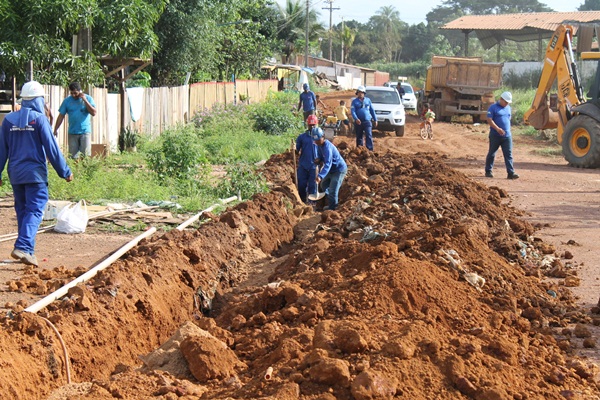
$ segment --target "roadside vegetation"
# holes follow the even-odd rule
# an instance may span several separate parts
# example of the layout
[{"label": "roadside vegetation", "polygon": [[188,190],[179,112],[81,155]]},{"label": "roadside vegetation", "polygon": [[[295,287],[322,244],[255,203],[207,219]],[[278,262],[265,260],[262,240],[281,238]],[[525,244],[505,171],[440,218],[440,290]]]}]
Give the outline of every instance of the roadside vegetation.
[{"label": "roadside vegetation", "polygon": [[[290,148],[292,140],[302,128],[302,120],[292,112],[292,105],[296,103],[297,94],[277,93],[269,96],[266,101],[258,104],[220,106],[212,110],[201,110],[194,115],[191,123],[174,127],[164,132],[159,138],[151,139],[142,132],[138,134],[135,152],[124,151],[112,154],[105,158],[86,158],[78,162],[68,161],[75,177],[74,181],[69,183],[59,178],[50,166],[49,179],[50,198],[75,201],[83,199],[92,204],[103,204],[115,202],[174,203],[181,205],[181,211],[195,212],[215,203],[217,199],[238,195],[246,199],[257,193],[267,191],[267,185],[260,173],[255,173],[255,164],[270,157],[273,153],[280,153]],[[0,193],[5,196],[11,190],[9,181],[5,178],[5,185],[0,188]],[[222,170],[226,174],[215,174]]]}]

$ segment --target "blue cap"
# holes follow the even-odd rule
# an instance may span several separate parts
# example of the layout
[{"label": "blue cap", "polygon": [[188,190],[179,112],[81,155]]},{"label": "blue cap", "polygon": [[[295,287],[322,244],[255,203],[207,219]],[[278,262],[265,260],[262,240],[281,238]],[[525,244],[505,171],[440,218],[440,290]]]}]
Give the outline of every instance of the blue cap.
[{"label": "blue cap", "polygon": [[324,134],[323,130],[321,128],[317,127],[313,128],[312,127],[311,134],[313,141],[316,141],[322,138],[323,138]]},{"label": "blue cap", "polygon": [[310,89],[309,88],[309,84],[308,83],[304,83],[303,85],[303,89],[306,90]]}]

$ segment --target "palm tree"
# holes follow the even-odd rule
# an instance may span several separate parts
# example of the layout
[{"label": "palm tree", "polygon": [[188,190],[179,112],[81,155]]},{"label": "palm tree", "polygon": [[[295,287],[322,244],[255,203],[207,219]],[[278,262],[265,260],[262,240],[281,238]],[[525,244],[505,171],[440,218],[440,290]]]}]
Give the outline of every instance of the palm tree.
[{"label": "palm tree", "polygon": [[402,25],[399,11],[392,6],[384,6],[377,11],[376,15],[371,17],[370,22],[376,32],[378,32],[382,40],[382,49],[385,60],[389,62],[393,60],[394,51],[398,51],[400,47],[400,33]]},{"label": "palm tree", "polygon": [[[305,42],[306,24],[307,19],[305,3],[301,0],[287,0],[284,8],[277,3],[277,7],[279,16],[278,20],[277,39],[281,41],[282,61],[285,63],[289,62],[292,54],[296,53],[299,48],[300,50]],[[318,20],[319,13],[311,8],[308,13],[309,29],[309,42],[317,40],[324,27]]]},{"label": "palm tree", "polygon": [[342,53],[341,62],[344,63],[345,61],[345,55],[347,55],[355,40],[357,31],[347,26],[343,25],[341,32],[339,34],[342,45]]}]

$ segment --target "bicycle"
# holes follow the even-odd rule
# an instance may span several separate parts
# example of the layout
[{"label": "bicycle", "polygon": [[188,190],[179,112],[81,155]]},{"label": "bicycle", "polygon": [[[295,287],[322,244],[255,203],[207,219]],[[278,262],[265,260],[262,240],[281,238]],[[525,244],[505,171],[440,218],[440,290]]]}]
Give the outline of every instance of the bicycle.
[{"label": "bicycle", "polygon": [[432,118],[423,118],[420,127],[420,132],[421,138],[425,140],[429,138],[429,139],[433,139],[433,137]]}]

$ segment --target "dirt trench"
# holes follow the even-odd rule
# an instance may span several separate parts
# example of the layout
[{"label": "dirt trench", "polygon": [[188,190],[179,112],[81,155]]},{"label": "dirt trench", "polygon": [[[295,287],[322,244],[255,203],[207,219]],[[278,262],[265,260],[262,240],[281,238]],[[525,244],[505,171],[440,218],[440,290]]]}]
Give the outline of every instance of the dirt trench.
[{"label": "dirt trench", "polygon": [[[350,166],[338,211],[316,212],[300,203],[292,184],[292,154],[274,155],[263,168],[273,191],[231,208],[192,232],[171,232],[146,240],[107,270],[40,313],[54,323],[68,347],[74,384],[65,385],[64,358],[55,334],[36,316],[22,312],[18,305],[2,320],[1,345],[0,398],[157,399],[392,399],[597,399],[600,393],[594,379],[598,368],[573,355],[573,348],[590,335],[585,326],[593,319],[577,307],[565,283],[578,278],[555,248],[534,237],[534,227],[520,218],[505,190],[480,184],[444,164],[444,157],[430,154],[401,155],[391,152],[374,153],[351,147],[342,141],[337,145]],[[41,285],[56,287],[71,279],[72,272],[59,270],[32,270],[20,281],[19,290],[35,292]],[[564,278],[551,284],[542,279],[546,274]]]}]

